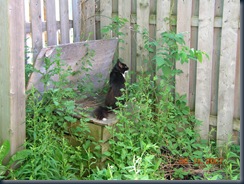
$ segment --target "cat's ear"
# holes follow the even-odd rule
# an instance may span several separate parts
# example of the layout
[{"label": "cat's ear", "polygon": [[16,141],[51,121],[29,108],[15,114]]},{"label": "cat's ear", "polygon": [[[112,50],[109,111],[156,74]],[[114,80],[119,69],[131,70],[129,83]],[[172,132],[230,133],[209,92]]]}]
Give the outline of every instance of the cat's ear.
[{"label": "cat's ear", "polygon": [[118,58],[117,63],[120,68],[123,68],[123,65],[122,65],[120,60]]}]

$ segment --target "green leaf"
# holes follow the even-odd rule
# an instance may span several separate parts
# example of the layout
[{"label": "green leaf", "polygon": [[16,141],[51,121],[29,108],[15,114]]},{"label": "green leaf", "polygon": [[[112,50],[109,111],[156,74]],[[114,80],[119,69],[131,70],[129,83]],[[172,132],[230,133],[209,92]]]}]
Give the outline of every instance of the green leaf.
[{"label": "green leaf", "polygon": [[200,60],[198,61],[202,63],[202,54],[198,52],[197,53],[197,59]]},{"label": "green leaf", "polygon": [[157,66],[160,67],[165,64],[165,62],[164,58],[163,58],[159,56],[155,56]]},{"label": "green leaf", "polygon": [[6,157],[10,150],[10,141],[9,140],[5,140],[0,148],[0,164],[2,164],[3,159]]}]

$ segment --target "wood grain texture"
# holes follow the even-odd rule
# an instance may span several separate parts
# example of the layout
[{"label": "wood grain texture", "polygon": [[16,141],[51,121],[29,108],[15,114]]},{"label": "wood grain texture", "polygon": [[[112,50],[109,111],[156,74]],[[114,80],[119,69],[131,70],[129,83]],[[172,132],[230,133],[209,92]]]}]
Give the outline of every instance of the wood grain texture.
[{"label": "wood grain texture", "polygon": [[[148,0],[140,0],[142,1],[137,1],[137,15],[136,20],[137,18],[137,24],[139,27],[139,32],[136,34],[137,50],[136,66],[136,70],[138,73],[142,72],[146,72],[148,68],[149,53],[144,47],[144,43],[143,36],[142,34],[144,29],[148,31],[149,33],[149,19],[150,1]],[[147,38],[145,39],[150,39],[148,38]]]},{"label": "wood grain texture", "polygon": [[46,3],[46,15],[47,21],[46,19],[47,23],[47,45],[49,46],[58,44],[57,43],[57,35],[56,18],[55,1],[56,0],[47,0]]},{"label": "wood grain texture", "polygon": [[[190,47],[191,24],[192,0],[186,0],[188,1],[182,0],[178,0],[177,9],[177,33],[182,33],[184,34],[184,38],[186,45],[186,46]],[[175,77],[176,83],[175,88],[177,93],[178,93],[181,95],[186,95],[187,99],[187,105],[189,102],[189,63],[187,63],[181,64],[180,62],[176,62],[176,68],[181,70],[184,72],[183,73]]]},{"label": "wood grain texture", "polygon": [[[131,30],[130,19],[131,7],[131,3],[125,0],[119,0],[119,5],[118,10],[119,10],[118,14],[120,18],[124,18],[128,20],[128,21],[123,28],[118,31],[125,33],[123,34],[125,35],[118,37],[123,40],[123,42],[119,42],[119,58],[122,58],[124,63],[126,63],[129,68],[131,69]],[[126,7],[125,5],[126,3]]]},{"label": "wood grain texture", "polygon": [[82,2],[82,34],[84,35],[83,40],[94,40],[96,39],[95,20],[95,0],[86,0]]},{"label": "wood grain texture", "polygon": [[69,31],[69,12],[68,1],[66,0],[60,0],[60,22],[61,26],[60,24],[61,40],[61,44],[69,43],[70,42]]},{"label": "wood grain texture", "polygon": [[72,3],[72,7],[73,23],[73,42],[80,42],[81,40],[81,27],[82,23],[81,8],[81,0],[73,0]]},{"label": "wood grain texture", "polygon": [[240,29],[238,29],[237,49],[236,66],[235,84],[235,88],[234,92],[235,90],[234,103],[234,118],[239,118],[240,120],[241,106],[240,108],[241,103],[240,92],[241,88],[240,90],[240,80],[241,76],[240,71],[241,66],[240,61],[240,39],[241,41],[240,36]]},{"label": "wood grain texture", "polygon": [[0,20],[0,25],[4,25],[5,29],[0,29],[1,36],[0,41],[0,60],[1,64],[0,71],[0,85],[1,89],[0,96],[0,127],[1,131],[0,138],[0,145],[3,140],[10,140],[11,148],[10,155],[23,148],[23,144],[25,140],[25,75],[24,64],[25,66],[24,57],[24,1],[8,0],[10,1],[0,1],[1,12],[0,15],[5,18]]},{"label": "wood grain texture", "polygon": [[[105,26],[107,26],[112,23],[112,0],[100,0],[100,29],[103,30],[101,29]],[[103,39],[104,38],[110,38],[112,37],[111,33],[101,33]]]},{"label": "wood grain texture", "polygon": [[[211,60],[210,61],[204,56],[202,63],[197,63],[196,95],[195,108],[195,115],[198,119],[202,121],[202,124],[198,128],[201,138],[206,140],[208,139],[209,127],[210,106],[211,102],[211,81],[212,65]],[[199,19],[198,42],[198,49],[204,51],[208,54],[210,59],[211,59],[213,50],[213,41],[214,19],[214,0],[200,0]]]},{"label": "wood grain texture", "polygon": [[41,10],[41,5],[40,0],[31,0],[30,3],[30,7],[31,25],[32,42],[33,54],[33,60],[34,62],[36,58],[42,48],[42,27]]},{"label": "wood grain texture", "polygon": [[[168,31],[170,30],[170,26],[169,22],[166,21],[167,18],[170,18],[170,10],[171,0],[157,0],[156,21],[156,40],[159,40],[161,36],[160,34],[166,31]],[[156,68],[157,72],[156,70],[157,75],[162,75],[162,70],[158,70],[158,68]],[[160,48],[158,45],[157,50]]]},{"label": "wood grain texture", "polygon": [[233,131],[233,123],[232,125],[234,106],[234,88],[236,59],[237,43],[238,31],[238,27],[240,12],[240,3],[236,0],[231,1],[224,1],[223,14],[222,30],[221,47],[220,61],[219,78],[218,101],[218,111],[217,126],[218,126],[217,133],[217,144],[220,145],[227,141],[229,135],[232,135]]}]

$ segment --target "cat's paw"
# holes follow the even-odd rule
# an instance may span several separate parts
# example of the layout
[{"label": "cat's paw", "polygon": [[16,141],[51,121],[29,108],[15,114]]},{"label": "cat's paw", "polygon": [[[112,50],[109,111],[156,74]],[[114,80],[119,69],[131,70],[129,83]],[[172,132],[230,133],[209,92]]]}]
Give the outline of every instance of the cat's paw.
[{"label": "cat's paw", "polygon": [[106,121],[107,119],[108,118],[103,118],[102,121]]}]

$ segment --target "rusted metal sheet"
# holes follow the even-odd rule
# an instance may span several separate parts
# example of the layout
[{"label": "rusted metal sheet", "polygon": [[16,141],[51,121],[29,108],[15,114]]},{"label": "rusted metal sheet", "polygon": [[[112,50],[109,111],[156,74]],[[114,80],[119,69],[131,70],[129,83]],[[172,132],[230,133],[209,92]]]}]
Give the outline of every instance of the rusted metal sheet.
[{"label": "rusted metal sheet", "polygon": [[[112,66],[112,60],[117,46],[118,40],[116,39],[109,39],[107,40],[95,40],[75,43],[69,44],[65,44],[56,46],[52,46],[42,49],[38,56],[34,65],[35,68],[45,74],[44,58],[48,57],[49,58],[53,58],[57,52],[56,48],[61,48],[61,59],[68,65],[63,68],[71,67],[73,72],[79,71],[82,65],[82,61],[89,59],[92,64],[92,67],[87,64],[84,66],[91,69],[87,72],[83,72],[76,75],[68,78],[71,83],[78,83],[80,78],[81,80],[87,74],[89,74],[91,81],[94,85],[94,91],[104,86],[105,81],[108,77]],[[27,87],[27,90],[33,86],[41,92],[45,91],[44,90],[44,85],[41,81],[42,75],[34,71],[30,77]],[[53,76],[51,80],[58,81],[58,76]],[[94,53],[94,57],[87,57],[90,53]],[[49,68],[52,69],[56,66],[54,65]],[[51,84],[49,88],[53,87]]]}]

